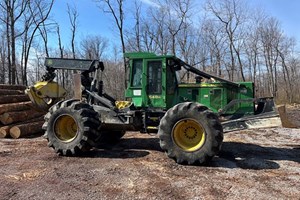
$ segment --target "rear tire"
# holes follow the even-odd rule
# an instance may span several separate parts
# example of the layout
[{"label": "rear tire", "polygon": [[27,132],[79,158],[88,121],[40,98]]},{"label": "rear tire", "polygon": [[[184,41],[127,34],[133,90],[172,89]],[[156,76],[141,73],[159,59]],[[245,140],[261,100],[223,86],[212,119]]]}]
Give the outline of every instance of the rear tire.
[{"label": "rear tire", "polygon": [[211,160],[220,150],[223,139],[223,132],[222,127],[217,116],[205,106],[198,103],[184,102],[186,103],[180,103],[169,109],[161,120],[158,133],[161,148],[166,152],[168,156],[180,164],[203,164]]},{"label": "rear tire", "polygon": [[83,103],[77,100],[68,100],[59,102],[50,108],[49,112],[45,115],[45,122],[43,128],[46,132],[46,137],[48,141],[48,146],[53,148],[58,154],[63,155],[76,155],[83,152],[88,150],[94,146],[94,142],[99,136],[98,130],[100,123],[98,115],[89,104]]}]

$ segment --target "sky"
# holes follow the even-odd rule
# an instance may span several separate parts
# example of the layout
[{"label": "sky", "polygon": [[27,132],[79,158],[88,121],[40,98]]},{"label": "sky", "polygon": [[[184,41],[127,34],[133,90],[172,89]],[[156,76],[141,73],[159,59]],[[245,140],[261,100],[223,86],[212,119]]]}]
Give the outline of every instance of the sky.
[{"label": "sky", "polygon": [[298,45],[300,42],[300,28],[299,24],[300,20],[300,11],[299,13],[300,5],[300,1],[298,0],[248,0],[252,5],[256,6],[261,7],[265,10],[267,14],[276,18],[280,22],[285,34],[291,37],[295,37],[297,39]]},{"label": "sky", "polygon": [[[97,35],[99,34],[114,41],[118,41],[119,39],[116,29],[111,17],[108,13],[104,13],[100,5],[95,3],[95,0],[56,0],[52,12],[52,18],[60,25],[61,29],[62,40],[65,45],[69,42],[71,37],[70,24],[67,11],[67,4],[74,6],[77,8],[79,14],[78,23],[78,30],[77,35],[78,39],[82,38],[86,35]],[[295,37],[299,47],[300,41],[300,28],[299,24],[300,20],[300,0],[246,0],[252,6],[264,9],[269,16],[273,16],[280,22],[285,34],[290,37]],[[130,15],[133,13],[133,0],[127,0],[126,3],[130,4],[124,9],[127,16],[129,11]],[[155,6],[155,4],[151,4],[151,0],[140,0],[143,7],[151,6]],[[51,41],[52,43],[57,44],[57,40],[56,36],[52,36]],[[194,0],[200,4],[205,0]],[[126,19],[130,21],[130,17]]]}]

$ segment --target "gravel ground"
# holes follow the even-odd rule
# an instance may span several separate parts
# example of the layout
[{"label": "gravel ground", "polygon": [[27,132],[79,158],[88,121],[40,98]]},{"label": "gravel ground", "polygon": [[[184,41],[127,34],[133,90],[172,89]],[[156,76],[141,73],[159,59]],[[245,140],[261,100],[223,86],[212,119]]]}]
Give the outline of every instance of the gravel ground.
[{"label": "gravel ground", "polygon": [[[165,155],[160,149],[158,140],[156,136],[130,132],[116,145],[110,149],[94,149],[83,157],[65,157],[57,156],[52,149],[47,147],[47,142],[41,137],[22,139],[0,139],[0,199],[78,199],[196,199],[300,199],[300,129],[273,128],[254,130],[238,131],[225,134],[222,149],[219,156],[215,157],[208,166],[189,166],[179,165]],[[291,119],[298,120],[300,115],[300,111],[294,109],[289,111]]]}]

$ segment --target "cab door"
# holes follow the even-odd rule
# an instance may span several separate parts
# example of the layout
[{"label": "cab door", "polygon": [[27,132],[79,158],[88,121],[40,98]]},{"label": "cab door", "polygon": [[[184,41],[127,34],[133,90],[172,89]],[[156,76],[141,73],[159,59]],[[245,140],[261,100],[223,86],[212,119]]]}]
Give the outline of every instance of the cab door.
[{"label": "cab door", "polygon": [[147,75],[145,88],[146,94],[146,101],[149,107],[157,107],[161,108],[166,106],[165,97],[165,86],[164,88],[165,83],[165,79],[163,67],[164,59],[157,59],[153,60],[146,60],[147,71]]}]

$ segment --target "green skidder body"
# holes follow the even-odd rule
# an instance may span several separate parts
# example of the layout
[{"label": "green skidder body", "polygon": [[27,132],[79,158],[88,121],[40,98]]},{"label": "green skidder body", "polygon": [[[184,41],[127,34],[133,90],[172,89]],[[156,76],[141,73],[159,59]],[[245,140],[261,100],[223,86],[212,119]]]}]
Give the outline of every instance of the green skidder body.
[{"label": "green skidder body", "polygon": [[[47,71],[42,80],[26,91],[35,105],[41,109],[47,109],[44,126],[49,146],[53,148],[59,155],[76,155],[103,144],[107,146],[116,142],[128,131],[138,131],[142,133],[157,133],[159,138],[161,148],[165,151],[168,156],[181,164],[203,164],[209,161],[220,151],[223,139],[223,132],[252,128],[277,126],[281,124],[278,113],[276,112],[272,98],[254,98],[254,85],[250,82],[232,82],[199,70],[176,57],[171,55],[158,56],[152,53],[125,53],[127,84],[125,92],[126,101],[118,101],[104,92],[103,82],[101,78],[104,68],[103,62],[96,60],[46,58],[45,63]],[[74,98],[67,100],[62,100],[66,95],[66,91],[54,81],[55,71],[59,69],[75,71],[74,78]]]}]

